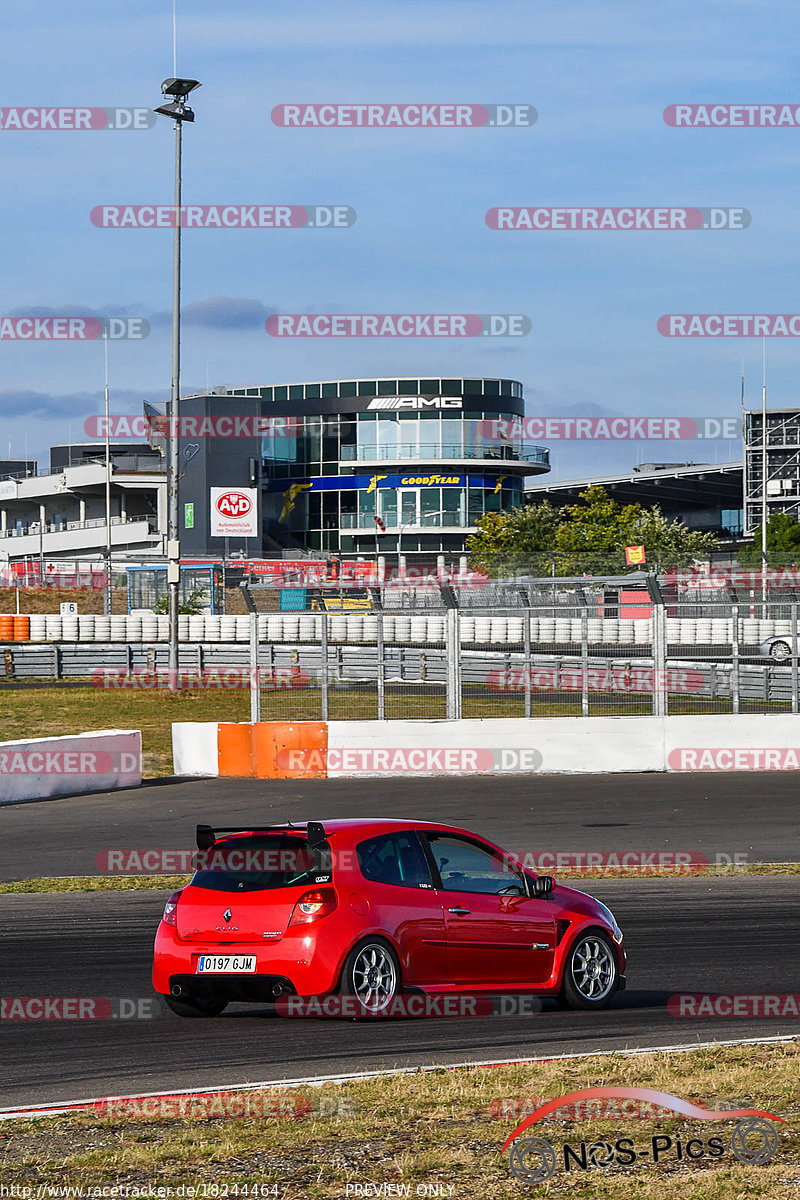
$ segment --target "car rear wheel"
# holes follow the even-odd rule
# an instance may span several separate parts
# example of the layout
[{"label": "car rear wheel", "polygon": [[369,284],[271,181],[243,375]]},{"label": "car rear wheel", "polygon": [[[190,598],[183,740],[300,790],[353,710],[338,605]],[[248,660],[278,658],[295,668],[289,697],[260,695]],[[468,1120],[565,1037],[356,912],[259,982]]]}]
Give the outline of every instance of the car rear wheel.
[{"label": "car rear wheel", "polygon": [[770,648],[770,655],[773,661],[778,662],[786,662],[791,656],[791,648],[786,642],[780,641],[775,641]]},{"label": "car rear wheel", "polygon": [[618,986],[618,971],[615,951],[608,937],[603,933],[591,931],[578,938],[570,950],[566,961],[561,997],[569,1007],[577,1009],[597,1009],[607,1006]]},{"label": "car rear wheel", "polygon": [[220,1015],[227,1006],[228,1001],[205,998],[183,996],[179,999],[172,996],[164,996],[164,1000],[171,1011],[180,1016],[186,1018],[215,1017]]},{"label": "car rear wheel", "polygon": [[356,997],[356,1016],[380,1016],[384,1014],[400,991],[400,967],[396,954],[389,944],[379,939],[371,939],[354,948],[347,957],[341,976],[340,995]]}]

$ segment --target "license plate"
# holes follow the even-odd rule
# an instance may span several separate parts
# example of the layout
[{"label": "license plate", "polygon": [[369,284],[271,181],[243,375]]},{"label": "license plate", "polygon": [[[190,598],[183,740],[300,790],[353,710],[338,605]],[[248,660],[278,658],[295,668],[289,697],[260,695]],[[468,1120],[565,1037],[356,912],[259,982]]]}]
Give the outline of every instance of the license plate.
[{"label": "license plate", "polygon": [[224,955],[203,955],[198,958],[197,967],[197,973],[256,973],[256,955],[237,956]]}]

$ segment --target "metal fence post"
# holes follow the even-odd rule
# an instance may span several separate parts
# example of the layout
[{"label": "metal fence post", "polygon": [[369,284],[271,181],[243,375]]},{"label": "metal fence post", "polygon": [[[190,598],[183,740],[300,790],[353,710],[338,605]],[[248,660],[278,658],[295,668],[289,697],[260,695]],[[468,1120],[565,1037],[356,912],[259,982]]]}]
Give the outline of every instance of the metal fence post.
[{"label": "metal fence post", "polygon": [[792,638],[791,647],[792,651],[791,666],[791,702],[792,706],[791,710],[793,714],[798,714],[798,662],[797,655],[798,651],[797,640],[797,605],[794,601],[791,605],[791,612],[790,617]]},{"label": "metal fence post", "polygon": [[258,611],[250,610],[250,719],[251,723],[259,723],[261,716],[261,685],[259,664]]},{"label": "metal fence post", "polygon": [[667,644],[666,637],[666,608],[662,601],[656,601],[653,607],[653,668],[654,672],[653,689],[653,716],[666,716],[668,712],[668,683],[666,675]]},{"label": "metal fence post", "polygon": [[532,610],[528,608],[525,612],[524,625],[524,660],[523,673],[524,695],[524,718],[531,718],[531,695],[532,673],[531,650],[531,628]]},{"label": "metal fence post", "polygon": [[581,693],[581,708],[583,717],[589,716],[589,700],[588,677],[589,664],[588,649],[588,612],[585,604],[581,612],[581,672],[582,676]]},{"label": "metal fence post", "polygon": [[461,659],[459,611],[455,606],[447,607],[446,615],[446,719],[451,720],[457,720],[461,718]]},{"label": "metal fence post", "polygon": [[323,611],[321,618],[321,633],[320,638],[321,660],[321,719],[326,722],[329,717],[329,675],[328,652],[328,611]]},{"label": "metal fence post", "polygon": [[377,689],[377,720],[385,720],[385,668],[384,627],[384,614],[382,608],[377,614],[376,655]]},{"label": "metal fence post", "polygon": [[734,715],[738,715],[740,710],[740,679],[739,646],[739,604],[733,604],[731,609],[732,615],[732,669],[731,673],[732,709]]}]

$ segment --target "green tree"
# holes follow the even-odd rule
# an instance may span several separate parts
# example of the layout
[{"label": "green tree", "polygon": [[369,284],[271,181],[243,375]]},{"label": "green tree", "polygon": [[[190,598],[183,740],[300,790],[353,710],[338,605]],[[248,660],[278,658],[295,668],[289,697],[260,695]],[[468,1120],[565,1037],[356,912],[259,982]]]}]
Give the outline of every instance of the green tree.
[{"label": "green tree", "polygon": [[560,553],[558,570],[559,574],[604,573],[615,573],[626,569],[624,547],[631,544],[631,531],[642,511],[640,504],[620,505],[601,486],[591,486],[579,495],[579,503],[565,507],[561,523],[557,531],[556,546]]},{"label": "green tree", "polygon": [[[786,513],[772,513],[768,519],[766,530],[767,556],[768,562],[777,565],[794,565],[800,562],[800,525],[795,518]],[[762,559],[762,528],[760,524],[755,533],[753,544],[743,548],[738,555],[739,562],[746,566],[760,566]]]},{"label": "green tree", "polygon": [[465,547],[472,567],[490,575],[509,574],[524,570],[528,573],[549,573],[549,564],[554,546],[560,519],[558,512],[547,499],[538,503],[501,512],[488,512],[477,520],[477,534],[467,536]]},{"label": "green tree", "polygon": [[666,517],[657,505],[650,509],[642,509],[629,529],[630,545],[644,545],[647,565],[662,571],[671,567],[688,565],[698,559],[707,559],[718,542],[713,534],[691,530],[678,520]]}]

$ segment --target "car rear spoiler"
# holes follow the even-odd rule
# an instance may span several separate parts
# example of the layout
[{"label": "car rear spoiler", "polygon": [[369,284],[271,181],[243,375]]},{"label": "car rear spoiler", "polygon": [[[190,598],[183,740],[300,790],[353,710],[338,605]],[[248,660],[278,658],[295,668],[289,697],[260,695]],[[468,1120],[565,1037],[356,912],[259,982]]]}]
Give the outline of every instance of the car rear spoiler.
[{"label": "car rear spoiler", "polygon": [[[198,824],[196,828],[196,842],[199,849],[204,850],[210,849],[216,842],[218,835],[234,833],[252,833],[256,834],[285,831],[298,829],[291,823],[285,823],[280,825],[235,827],[222,827],[203,824]],[[328,847],[328,842],[324,827],[321,822],[309,821],[306,826],[306,837],[310,847],[314,849]]]}]

